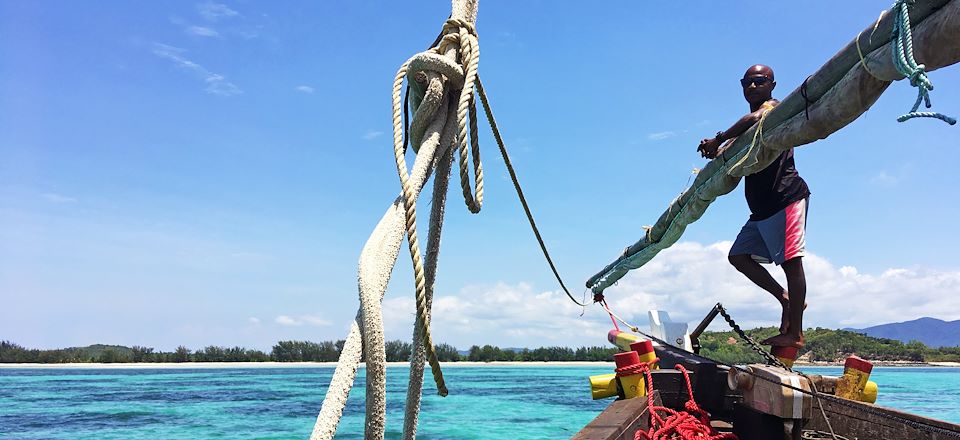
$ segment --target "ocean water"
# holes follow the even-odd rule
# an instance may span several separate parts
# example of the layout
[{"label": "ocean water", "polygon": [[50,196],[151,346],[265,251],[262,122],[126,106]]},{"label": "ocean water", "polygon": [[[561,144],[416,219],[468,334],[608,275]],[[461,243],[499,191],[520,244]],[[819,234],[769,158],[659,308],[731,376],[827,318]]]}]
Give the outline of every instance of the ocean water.
[{"label": "ocean water", "polygon": [[[309,435],[334,368],[128,369],[63,369],[0,369],[0,439],[203,439],[306,439]],[[448,367],[443,371],[451,394],[445,398],[437,397],[428,369],[418,435],[422,439],[542,439],[569,438],[604,409],[609,401],[592,401],[586,376],[611,372],[608,366],[592,366],[514,366]],[[879,404],[960,424],[960,368],[875,368],[871,378],[880,385]],[[389,367],[388,372],[387,438],[400,438],[407,377],[406,367]],[[360,439],[363,435],[363,372],[361,368],[337,434],[336,439]],[[840,368],[805,368],[809,373],[839,375]]]}]

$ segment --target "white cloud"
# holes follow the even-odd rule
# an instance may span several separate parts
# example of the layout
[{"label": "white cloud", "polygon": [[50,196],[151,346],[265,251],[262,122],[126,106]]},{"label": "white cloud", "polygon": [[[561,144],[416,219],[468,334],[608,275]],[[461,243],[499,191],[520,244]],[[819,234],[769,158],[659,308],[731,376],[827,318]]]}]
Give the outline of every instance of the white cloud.
[{"label": "white cloud", "polygon": [[295,319],[291,317],[284,315],[280,315],[275,318],[275,323],[285,326],[299,326],[303,324],[302,322]]},{"label": "white cloud", "polygon": [[59,194],[53,193],[45,193],[40,196],[49,202],[57,204],[73,204],[79,202],[79,200],[75,198]]},{"label": "white cloud", "polygon": [[[865,327],[883,323],[904,321],[929,316],[951,320],[960,318],[960,271],[942,271],[896,268],[886,270],[879,275],[864,274],[852,266],[835,267],[828,259],[809,253],[803,260],[807,283],[807,301],[809,306],[804,319],[804,327]],[[670,311],[678,320],[697,321],[715,302],[722,302],[745,326],[773,325],[779,317],[779,307],[770,295],[752,284],[725,261],[731,242],[722,242],[707,246],[686,241],[668,249],[647,265],[624,278],[618,285],[608,290],[607,298],[616,309],[621,309],[638,320],[645,311],[644,300],[651,306]],[[786,285],[781,268],[765,266],[782,285]]]},{"label": "white cloud", "polygon": [[233,10],[226,5],[212,2],[206,2],[197,5],[198,13],[206,19],[215,22],[225,18],[232,18],[240,15],[237,11]]},{"label": "white cloud", "polygon": [[[582,309],[574,304],[561,292],[537,292],[528,284],[510,285],[499,283],[492,286],[470,286],[463,289],[455,296],[440,295],[435,298],[432,315],[433,338],[437,343],[446,342],[465,348],[471,344],[493,343],[502,346],[534,346],[586,344],[602,346],[607,328],[594,317],[579,317]],[[403,297],[384,300],[384,320],[389,339],[409,339],[415,315],[415,304],[412,297]],[[599,335],[596,342],[584,335]]]},{"label": "white cloud", "polygon": [[330,326],[331,322],[320,317],[309,315],[303,315],[295,318],[287,315],[280,315],[275,318],[275,323],[285,326],[302,326],[304,324],[317,327],[323,327]]},{"label": "white cloud", "polygon": [[212,72],[200,65],[184,57],[183,54],[186,50],[163,44],[155,43],[153,53],[160,57],[171,61],[179,67],[189,71],[203,78],[207,86],[204,90],[208,93],[224,96],[232,96],[243,93],[236,85],[226,79],[223,75]]},{"label": "white cloud", "polygon": [[662,132],[651,133],[647,137],[648,139],[654,141],[664,140],[672,137],[676,137],[677,133],[673,131],[666,131]]},{"label": "white cloud", "polygon": [[206,92],[223,96],[233,96],[242,93],[242,92],[236,85],[231,82],[227,81],[225,77],[219,74],[210,74],[203,80],[207,83]]},{"label": "white cloud", "polygon": [[316,316],[305,315],[301,316],[301,320],[306,324],[312,326],[323,327],[332,325],[333,324],[329,321]]},{"label": "white cloud", "polygon": [[[685,241],[665,250],[646,266],[633,272],[604,293],[613,311],[643,330],[647,328],[647,312],[652,309],[669,311],[671,319],[696,325],[716,302],[722,302],[739,324],[746,328],[779,324],[779,304],[767,293],[755,286],[727,263],[726,258],[731,242],[719,242],[709,246]],[[464,350],[473,344],[493,344],[501,346],[606,345],[605,334],[613,325],[599,306],[590,306],[585,314],[560,291],[538,291],[525,282],[515,285],[499,283],[495,285],[465,287],[455,294],[439,292],[435,298],[431,328],[435,342],[448,342]],[[835,266],[824,258],[809,253],[804,259],[808,288],[805,327],[864,327],[931,316],[947,320],[960,319],[960,271],[949,272],[913,269],[890,269],[878,275],[862,274],[853,266]],[[386,298],[383,304],[387,339],[410,339],[415,312],[413,296]],[[782,269],[765,265],[784,286]],[[718,318],[712,329],[726,328],[726,324]]]},{"label": "white cloud", "polygon": [[367,140],[371,140],[375,139],[379,137],[384,133],[380,131],[369,131],[362,136],[362,139]]},{"label": "white cloud", "polygon": [[185,28],[185,32],[191,35],[203,37],[220,37],[220,34],[215,30],[211,28],[200,26],[189,26]]},{"label": "white cloud", "polygon": [[249,317],[248,320],[251,324],[256,325],[260,325],[261,322],[259,318],[255,317]]},{"label": "white cloud", "polygon": [[301,92],[307,94],[312,94],[316,91],[315,90],[314,88],[306,85],[300,85],[295,88],[296,91]]},{"label": "white cloud", "polygon": [[894,176],[889,174],[885,171],[882,171],[877,174],[871,177],[869,181],[872,184],[882,186],[887,186],[887,187],[896,185],[900,179]]}]

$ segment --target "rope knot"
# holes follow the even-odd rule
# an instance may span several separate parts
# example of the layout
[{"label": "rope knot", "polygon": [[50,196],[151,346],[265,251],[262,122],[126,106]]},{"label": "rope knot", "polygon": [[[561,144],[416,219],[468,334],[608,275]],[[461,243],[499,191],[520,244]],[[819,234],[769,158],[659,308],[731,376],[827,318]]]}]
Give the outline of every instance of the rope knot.
[{"label": "rope knot", "polygon": [[926,117],[939,119],[951,125],[956,123],[955,119],[937,112],[917,112],[922,102],[927,108],[931,107],[929,91],[933,90],[933,86],[926,74],[924,65],[916,62],[913,53],[913,43],[909,13],[909,6],[914,4],[916,0],[897,0],[894,4],[892,9],[896,12],[892,28],[891,45],[894,66],[899,73],[910,80],[911,85],[918,88],[918,96],[910,112],[897,118],[898,122],[903,122],[911,118]]},{"label": "rope knot", "polygon": [[443,26],[443,32],[447,33],[448,32],[458,31],[461,29],[465,29],[467,33],[468,33],[477,37],[477,33],[474,24],[468,21],[460,19],[455,19],[451,18],[446,21]]},{"label": "rope knot", "polygon": [[909,76],[910,84],[915,87],[923,87],[929,90],[932,90],[932,85],[926,75],[925,68],[924,64],[918,64],[913,72]]}]

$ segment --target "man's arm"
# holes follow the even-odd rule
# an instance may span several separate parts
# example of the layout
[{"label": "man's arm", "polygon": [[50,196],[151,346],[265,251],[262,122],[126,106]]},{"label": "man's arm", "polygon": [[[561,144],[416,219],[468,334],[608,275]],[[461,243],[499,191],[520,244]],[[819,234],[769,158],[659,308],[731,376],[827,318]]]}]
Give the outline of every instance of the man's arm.
[{"label": "man's arm", "polygon": [[704,158],[712,159],[717,156],[719,147],[725,141],[736,137],[742,134],[760,120],[765,113],[777,105],[780,101],[772,100],[772,106],[766,105],[754,112],[746,114],[725,131],[719,132],[713,139],[703,139],[700,143],[698,150]]}]

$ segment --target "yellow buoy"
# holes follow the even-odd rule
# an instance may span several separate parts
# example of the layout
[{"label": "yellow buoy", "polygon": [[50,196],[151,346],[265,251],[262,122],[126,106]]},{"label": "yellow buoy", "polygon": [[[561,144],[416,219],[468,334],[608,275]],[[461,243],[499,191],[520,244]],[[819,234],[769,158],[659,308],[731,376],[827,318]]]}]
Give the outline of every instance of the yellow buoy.
[{"label": "yellow buoy", "polygon": [[616,396],[619,394],[617,384],[617,378],[615,373],[608,374],[589,376],[591,388],[591,395],[593,400],[596,400]]},{"label": "yellow buoy", "polygon": [[863,391],[860,396],[859,401],[872,404],[876,402],[878,395],[878,386],[876,382],[871,381],[867,381]]},{"label": "yellow buoy", "polygon": [[860,400],[865,388],[867,385],[872,368],[871,363],[856,356],[851,356],[846,359],[844,366],[844,373],[838,380],[836,388],[836,395],[851,400]]}]

